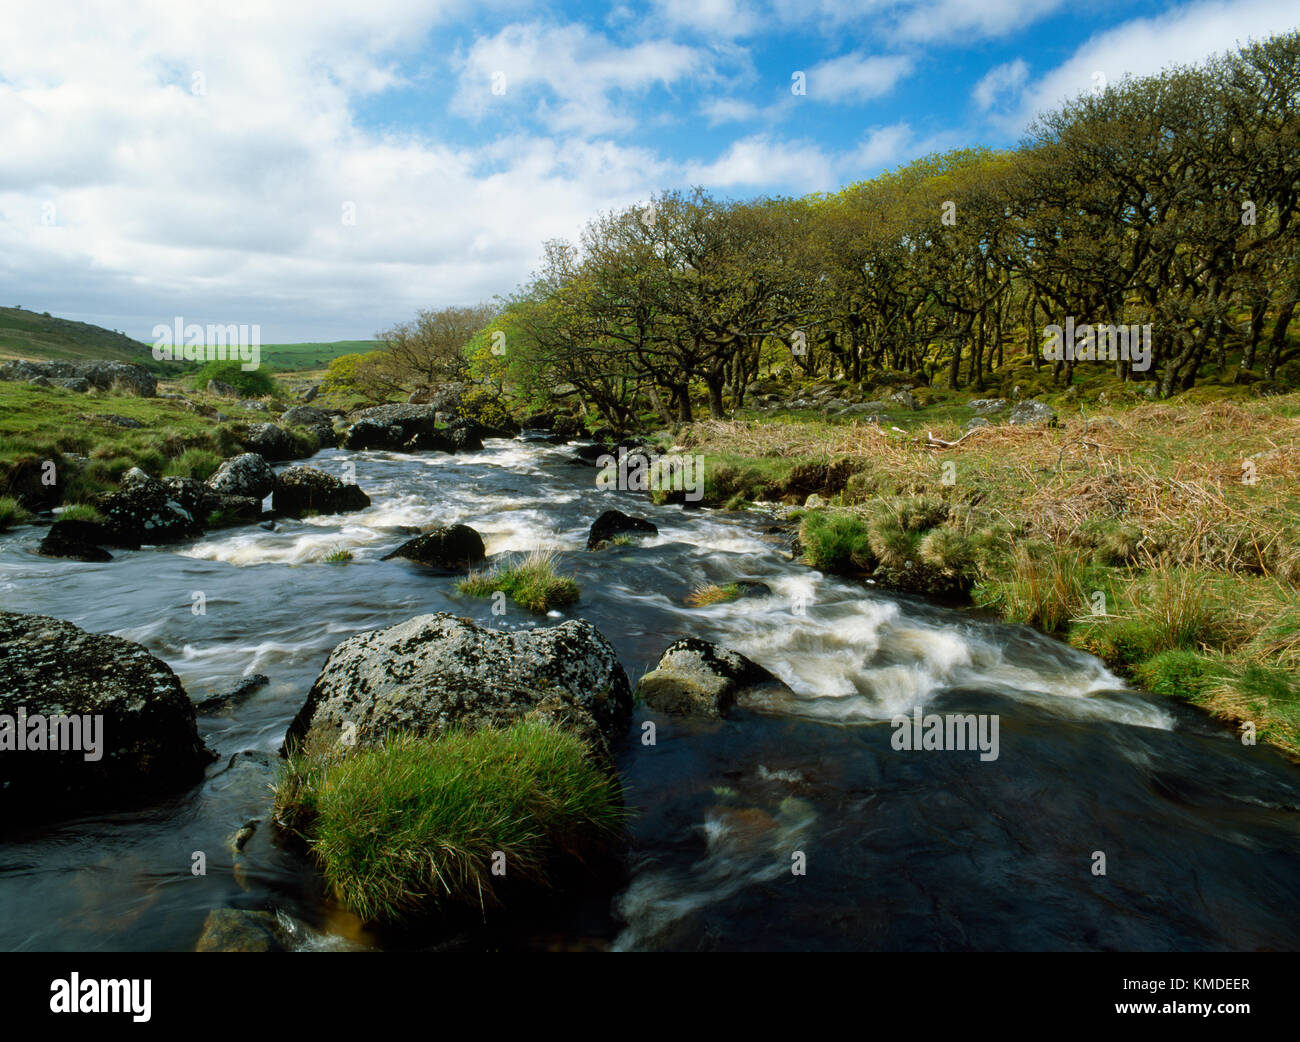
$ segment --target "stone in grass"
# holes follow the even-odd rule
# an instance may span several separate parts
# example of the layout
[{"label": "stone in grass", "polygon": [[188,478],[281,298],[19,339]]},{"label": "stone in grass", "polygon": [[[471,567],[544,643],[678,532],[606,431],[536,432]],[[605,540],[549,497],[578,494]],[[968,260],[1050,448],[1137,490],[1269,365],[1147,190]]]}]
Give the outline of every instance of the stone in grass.
[{"label": "stone in grass", "polygon": [[636,535],[654,535],[658,533],[657,526],[645,519],[630,516],[611,509],[602,513],[590,527],[587,542],[587,550],[598,549],[602,543],[610,541],[617,535],[626,533]]},{"label": "stone in grass", "polygon": [[383,561],[399,557],[443,569],[458,570],[482,562],[485,558],[485,548],[480,534],[471,527],[461,524],[442,526],[407,541],[385,556]]},{"label": "stone in grass", "polygon": [[698,638],[685,638],[674,643],[666,649],[655,669],[644,675],[637,685],[635,697],[651,708],[672,715],[695,715],[709,717],[724,717],[729,713],[742,693],[775,688],[789,693],[789,687],[768,671],[739,653]]},{"label": "stone in grass", "polygon": [[1057,413],[1048,405],[1035,399],[1027,399],[1016,404],[1012,409],[1009,416],[1008,422],[1013,425],[1045,424],[1053,427],[1058,423]]},{"label": "stone in grass", "polygon": [[44,821],[103,807],[115,808],[162,797],[199,782],[213,756],[198,736],[194,708],[172,669],[137,643],[109,635],[91,633],[60,619],[0,611],[0,829],[13,823]]}]

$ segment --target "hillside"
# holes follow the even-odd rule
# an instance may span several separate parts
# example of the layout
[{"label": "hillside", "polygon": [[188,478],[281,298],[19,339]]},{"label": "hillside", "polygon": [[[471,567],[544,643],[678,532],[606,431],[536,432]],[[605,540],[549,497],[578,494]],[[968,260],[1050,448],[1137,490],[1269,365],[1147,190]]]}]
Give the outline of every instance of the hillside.
[{"label": "hillside", "polygon": [[91,324],[61,318],[16,307],[0,307],[0,358],[24,358],[36,360],[64,360],[101,359],[133,362],[145,365],[153,371],[163,372],[173,368],[154,360],[149,346],[125,335]]},{"label": "hillside", "polygon": [[351,353],[365,353],[378,349],[380,345],[375,340],[345,340],[333,342],[262,344],[261,355],[264,362],[277,371],[301,371],[325,368],[334,358]]}]

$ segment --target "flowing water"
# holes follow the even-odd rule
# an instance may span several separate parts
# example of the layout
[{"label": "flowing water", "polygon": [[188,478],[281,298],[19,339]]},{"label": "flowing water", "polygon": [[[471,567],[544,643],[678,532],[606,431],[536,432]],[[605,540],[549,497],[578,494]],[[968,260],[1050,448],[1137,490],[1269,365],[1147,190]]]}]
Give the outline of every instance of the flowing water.
[{"label": "flowing water", "polygon": [[[654,506],[641,497],[595,489],[592,469],[573,465],[571,451],[534,441],[496,441],[480,453],[453,457],[325,450],[310,463],[339,475],[350,460],[373,505],[362,513],[227,530],[181,546],[121,552],[105,565],[43,559],[32,552],[38,536],[30,527],[0,536],[0,605],[135,639],[172,666],[196,703],[258,672],[272,680],[236,707],[199,718],[200,733],[219,755],[202,785],[158,805],[63,822],[0,842],[0,950],[191,950],[212,907],[275,908],[302,948],[360,948],[377,942],[322,898],[314,874],[267,823],[281,737],[332,647],[349,635],[441,610],[502,627],[549,625],[514,608],[495,620],[490,602],[460,596],[453,579],[383,555],[423,526],[464,521],[482,533],[490,555],[554,546],[583,592],[570,614],[590,620],[610,639],[633,683],[674,639],[692,634],[737,649],[778,674],[795,693],[746,706],[728,721],[680,721],[639,709],[619,762],[633,810],[630,875],[621,889],[502,936],[461,938],[460,946],[645,949],[1294,949],[1300,939],[1300,771],[1267,747],[1247,747],[1193,710],[1128,689],[1097,660],[1040,635],[816,573],[792,561],[759,516]],[[995,715],[1000,723],[997,760],[972,751],[897,751],[891,717],[914,711]],[[589,523],[610,505],[654,520],[660,533],[637,546],[586,553]],[[684,605],[695,584],[755,579],[771,592],[700,610]],[[261,823],[238,855],[229,837],[253,818]],[[321,560],[337,546],[355,555],[346,565]],[[205,852],[207,875],[191,873],[194,852]],[[656,724],[655,744],[642,743],[646,720]],[[203,593],[206,614],[194,615],[195,592]]]}]

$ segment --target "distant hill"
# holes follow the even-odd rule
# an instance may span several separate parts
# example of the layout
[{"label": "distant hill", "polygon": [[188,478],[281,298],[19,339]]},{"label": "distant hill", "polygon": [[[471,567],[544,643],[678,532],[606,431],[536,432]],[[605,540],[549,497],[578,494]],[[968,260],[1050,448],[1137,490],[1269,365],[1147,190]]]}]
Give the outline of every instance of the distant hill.
[{"label": "distant hill", "polygon": [[54,317],[46,313],[37,313],[18,307],[0,307],[0,358],[26,358],[36,360],[64,360],[99,359],[135,362],[160,373],[171,371],[175,367],[153,359],[151,346],[125,335],[91,324]]},{"label": "distant hill", "polygon": [[[144,365],[159,375],[175,375],[185,368],[184,364],[161,362],[153,358],[152,345],[95,325],[61,318],[16,307],[0,307],[0,359],[66,360],[101,359],[133,362]],[[262,344],[260,351],[263,364],[276,371],[298,371],[323,368],[340,355],[373,351],[380,345],[374,340],[347,340],[323,343]]]}]

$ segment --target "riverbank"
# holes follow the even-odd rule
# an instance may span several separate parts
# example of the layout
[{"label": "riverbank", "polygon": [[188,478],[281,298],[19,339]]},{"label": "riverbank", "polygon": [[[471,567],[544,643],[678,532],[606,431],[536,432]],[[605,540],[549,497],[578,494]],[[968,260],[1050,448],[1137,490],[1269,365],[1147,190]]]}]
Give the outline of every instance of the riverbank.
[{"label": "riverbank", "polygon": [[741,507],[746,500],[781,499],[800,520],[799,551],[807,564],[925,594],[963,594],[1006,619],[1035,626],[1103,659],[1112,669],[1149,690],[1200,705],[1217,718],[1300,758],[1300,590],[1300,394],[1255,400],[1178,401],[1065,412],[1049,423],[1006,424],[994,409],[987,426],[966,427],[978,410],[944,405],[908,411],[906,424],[766,415],[730,422],[704,421],[679,434],[679,445],[704,456],[709,483],[705,503]]}]

